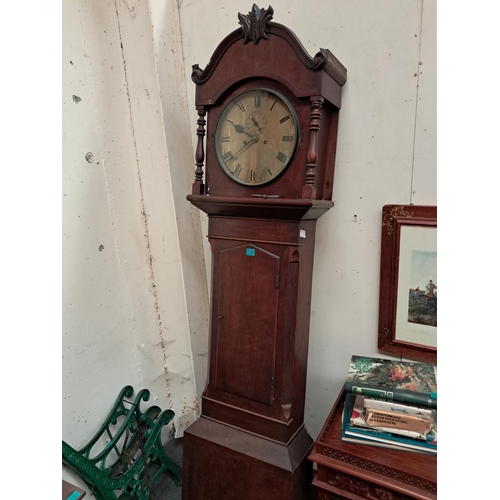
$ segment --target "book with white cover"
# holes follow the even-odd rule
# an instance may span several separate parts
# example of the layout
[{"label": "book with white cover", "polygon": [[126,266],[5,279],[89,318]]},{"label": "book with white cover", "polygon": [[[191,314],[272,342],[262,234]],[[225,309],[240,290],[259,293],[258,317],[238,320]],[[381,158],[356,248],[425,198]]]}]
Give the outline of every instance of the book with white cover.
[{"label": "book with white cover", "polygon": [[375,409],[394,413],[398,413],[406,415],[420,418],[424,420],[434,420],[434,410],[427,408],[423,408],[386,401],[368,398],[364,398],[363,405],[365,409]]},{"label": "book with white cover", "polygon": [[[425,433],[413,431],[405,429],[391,428],[380,426],[375,426],[367,424],[364,417],[363,397],[359,395],[356,395],[350,416],[346,429],[346,434],[357,433],[361,432],[361,433],[366,435],[366,432],[370,432],[374,439],[377,434],[384,433],[398,435],[404,437],[428,442],[432,442],[437,440],[435,429],[430,432]],[[364,431],[361,430],[362,427]]]},{"label": "book with white cover", "polygon": [[397,450],[414,452],[435,455],[437,452],[437,442],[430,443],[425,440],[413,439],[402,436],[398,436],[393,432],[386,432],[367,427],[363,428],[350,425],[350,418],[355,415],[354,405],[355,395],[346,394],[346,399],[342,416],[342,422],[341,437],[342,441],[392,449]]}]

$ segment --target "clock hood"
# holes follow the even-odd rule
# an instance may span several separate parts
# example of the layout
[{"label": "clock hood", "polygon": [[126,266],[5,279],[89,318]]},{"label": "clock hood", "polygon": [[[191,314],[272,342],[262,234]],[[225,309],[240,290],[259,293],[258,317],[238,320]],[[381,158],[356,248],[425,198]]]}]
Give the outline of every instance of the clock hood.
[{"label": "clock hood", "polygon": [[216,104],[221,95],[230,87],[244,78],[271,78],[283,84],[298,98],[304,98],[319,95],[339,109],[341,104],[341,88],[347,80],[347,71],[340,61],[327,49],[320,49],[315,56],[311,57],[293,31],[285,26],[271,21],[274,12],[272,8],[260,9],[255,5],[247,15],[237,14],[241,26],[225,37],[215,50],[207,66],[202,70],[198,64],[193,65],[192,80],[197,85],[196,96],[196,105],[210,106]]}]

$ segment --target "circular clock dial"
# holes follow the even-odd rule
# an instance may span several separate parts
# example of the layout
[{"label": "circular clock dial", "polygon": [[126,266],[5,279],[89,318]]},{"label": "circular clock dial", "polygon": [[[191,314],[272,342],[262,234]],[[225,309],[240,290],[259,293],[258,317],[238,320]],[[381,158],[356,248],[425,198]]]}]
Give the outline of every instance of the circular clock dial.
[{"label": "circular clock dial", "polygon": [[224,110],[217,125],[215,136],[215,143],[217,158],[225,173],[233,180],[243,185],[254,186],[265,184],[273,180],[282,173],[291,162],[299,140],[298,118],[292,107],[284,97],[273,91],[265,89],[258,89],[243,93],[231,101]]}]

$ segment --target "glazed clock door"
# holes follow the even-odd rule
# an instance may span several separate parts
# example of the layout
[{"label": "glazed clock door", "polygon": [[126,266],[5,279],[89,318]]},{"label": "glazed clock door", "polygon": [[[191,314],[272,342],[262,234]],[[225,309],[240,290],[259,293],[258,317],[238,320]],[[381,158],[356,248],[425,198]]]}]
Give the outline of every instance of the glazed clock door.
[{"label": "glazed clock door", "polygon": [[255,245],[247,244],[224,249],[219,253],[218,306],[217,335],[216,390],[267,405],[273,405],[277,331],[280,257]]},{"label": "glazed clock door", "polygon": [[256,89],[237,96],[225,108],[218,122],[215,137],[215,149],[218,160],[225,173],[235,182],[248,186],[259,186],[270,182],[280,175],[291,162],[300,139],[297,115],[292,105],[281,94],[265,89]]}]

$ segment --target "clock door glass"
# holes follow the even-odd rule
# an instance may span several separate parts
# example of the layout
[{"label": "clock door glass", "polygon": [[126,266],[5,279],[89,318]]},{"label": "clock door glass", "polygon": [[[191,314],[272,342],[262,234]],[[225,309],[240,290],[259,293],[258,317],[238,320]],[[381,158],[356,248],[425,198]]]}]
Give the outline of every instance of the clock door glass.
[{"label": "clock door glass", "polygon": [[286,99],[274,92],[264,89],[258,89],[241,94],[230,102],[224,110],[219,120],[215,136],[217,157],[225,173],[232,179],[241,184],[252,186],[265,184],[273,180],[284,171],[291,161],[295,152],[299,139],[298,119],[296,113]]}]

